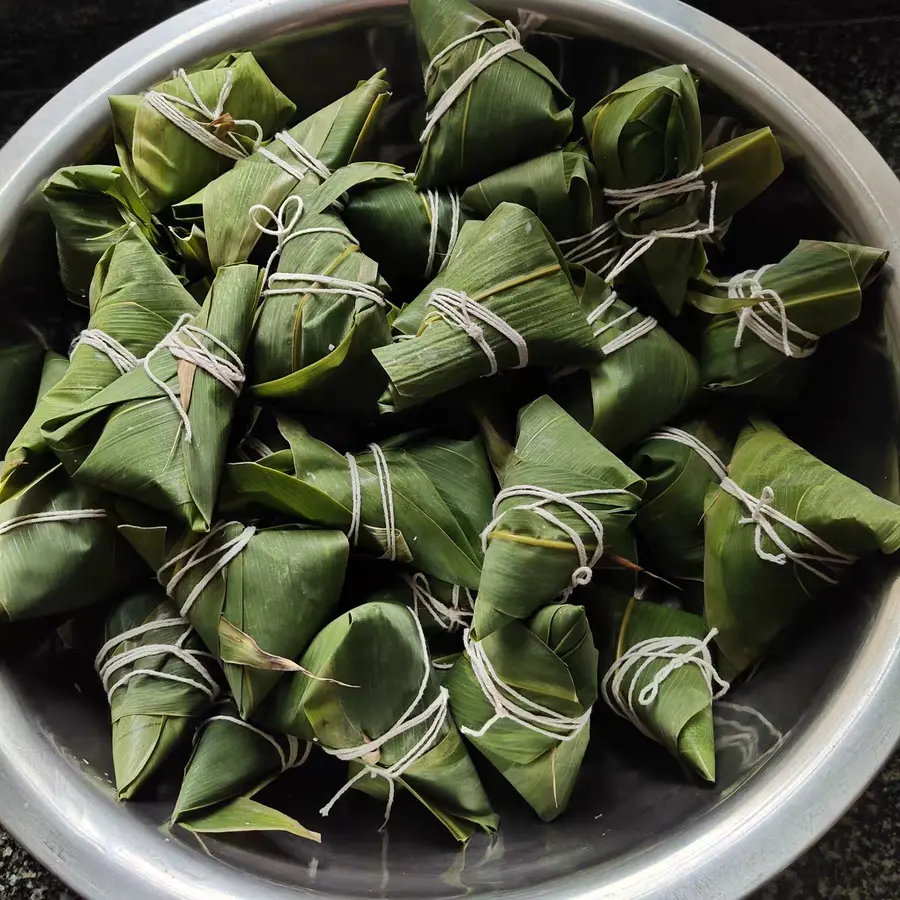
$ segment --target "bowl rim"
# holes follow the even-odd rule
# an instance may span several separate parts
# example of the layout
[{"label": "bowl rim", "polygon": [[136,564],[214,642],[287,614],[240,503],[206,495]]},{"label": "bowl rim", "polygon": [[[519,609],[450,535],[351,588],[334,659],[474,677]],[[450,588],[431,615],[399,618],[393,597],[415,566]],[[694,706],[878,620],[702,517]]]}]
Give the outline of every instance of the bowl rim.
[{"label": "bowl rim", "polygon": [[[887,590],[862,635],[853,664],[826,697],[817,716],[799,724],[777,757],[724,802],[676,834],[622,858],[529,888],[503,892],[505,900],[550,896],[564,900],[653,900],[743,897],[792,862],[840,817],[884,765],[900,736],[900,611],[900,579]],[[0,815],[11,834],[47,867],[89,900],[215,900],[313,898],[312,892],[276,884],[222,865],[171,840],[133,817],[112,817],[108,801],[72,760],[66,759],[31,714],[8,668],[0,668]],[[808,157],[810,179],[856,240],[897,252],[900,247],[900,182],[874,148],[837,108],[801,76],[745,35],[678,0],[542,0],[533,4],[547,14],[583,24],[594,34],[688,64],[765,121],[789,134]],[[208,0],[147,31],[97,63],[47,103],[0,150],[0,253],[5,252],[19,210],[27,204],[40,180],[73,158],[81,157],[106,118],[108,94],[138,92],[181,65],[232,45],[246,45],[343,16],[403,7],[403,0]],[[900,349],[900,285],[889,266],[885,325],[892,347]]]}]

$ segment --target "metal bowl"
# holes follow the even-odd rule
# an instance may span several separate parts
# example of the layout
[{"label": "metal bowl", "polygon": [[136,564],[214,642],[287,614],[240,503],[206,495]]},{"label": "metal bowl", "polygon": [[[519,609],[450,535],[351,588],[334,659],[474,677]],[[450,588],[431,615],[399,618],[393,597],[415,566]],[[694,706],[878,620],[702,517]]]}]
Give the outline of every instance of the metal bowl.
[{"label": "metal bowl", "polygon": [[[507,898],[683,898],[739,898],[775,874],[818,838],[865,788],[900,738],[900,584],[890,563],[881,561],[853,578],[821,625],[791,644],[732,699],[741,706],[722,707],[720,779],[715,789],[691,785],[665,756],[607,719],[598,719],[590,758],[572,809],[554,825],[540,825],[511,797],[501,795],[504,829],[495,839],[476,838],[462,850],[418,818],[396,814],[387,835],[377,834],[378,812],[368,800],[346,803],[328,823],[321,847],[291,838],[209,842],[209,854],[158,827],[167,816],[166,798],[123,806],[112,797],[106,709],[83,694],[72,673],[32,662],[7,662],[0,670],[0,819],[42,862],[90,900],[204,900],[379,896],[443,899],[468,894]],[[212,0],[160,25],[102,61],[47,104],[0,152],[0,277],[4,303],[38,304],[52,264],[52,242],[34,188],[58,166],[92,158],[105,141],[106,95],[137,92],[181,65],[228,48],[252,46],[282,65],[277,76],[296,77],[315,94],[316,65],[367,76],[386,45],[415,73],[405,9],[393,0]],[[900,185],[882,159],[846,118],[805,80],[747,38],[677,0],[535,0],[534,6],[568,32],[607,40],[688,65],[746,111],[788,137],[802,169],[827,210],[808,220],[816,230],[840,228],[850,238],[897,252],[900,233]],[[900,284],[890,268],[883,282],[886,302],[869,299],[866,318],[821,365],[814,429],[804,431],[813,450],[883,494],[897,493],[896,400],[900,354]],[[320,778],[304,772],[278,790],[314,810]],[[593,46],[598,71],[609,46],[601,42]],[[300,31],[305,43],[293,51],[287,38]]]}]

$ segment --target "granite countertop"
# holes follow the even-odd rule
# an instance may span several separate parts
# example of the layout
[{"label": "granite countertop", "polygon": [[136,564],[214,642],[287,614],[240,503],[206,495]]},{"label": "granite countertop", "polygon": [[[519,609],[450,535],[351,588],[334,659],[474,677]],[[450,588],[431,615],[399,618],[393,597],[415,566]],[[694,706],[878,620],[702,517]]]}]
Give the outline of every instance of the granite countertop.
[{"label": "granite countertop", "polygon": [[[731,0],[696,0],[695,5],[740,28],[794,67],[840,106],[872,141],[895,171],[900,173],[900,71],[892,52],[900,43],[900,14],[896,0],[856,0],[852,5],[834,0],[760,0],[740,5]],[[42,5],[41,16],[35,16],[32,0],[3,0],[0,4],[0,29],[7,39],[0,51],[0,91],[5,114],[0,122],[0,144],[61,87],[104,54],[164,18],[192,4],[187,0],[121,3],[110,0],[53,0]],[[893,900],[900,895],[900,752],[872,786],[828,835],[750,900]],[[4,900],[74,900],[78,899],[0,830],[0,897]]]}]

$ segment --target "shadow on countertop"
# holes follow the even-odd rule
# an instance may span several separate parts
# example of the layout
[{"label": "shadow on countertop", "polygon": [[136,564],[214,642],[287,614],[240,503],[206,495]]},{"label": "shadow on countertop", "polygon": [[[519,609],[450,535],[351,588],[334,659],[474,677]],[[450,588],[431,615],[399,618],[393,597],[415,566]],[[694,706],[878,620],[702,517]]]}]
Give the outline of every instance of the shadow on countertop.
[{"label": "shadow on countertop", "polygon": [[[851,4],[829,0],[755,0],[743,4],[730,0],[697,0],[692,4],[743,30],[803,74],[844,110],[870,139],[896,172],[900,172],[900,68],[892,51],[900,45],[900,4],[895,0],[856,0]],[[0,28],[6,39],[0,53],[0,102],[5,110],[0,126],[0,145],[56,91],[106,53],[157,22],[193,4],[184,0],[133,0],[130,4],[101,0],[54,0],[42,4],[41,15],[34,15],[34,0],[0,0]],[[750,899],[757,900],[894,900],[900,896],[900,753],[852,809],[822,840],[786,871]],[[5,900],[74,900],[78,899],[0,831],[0,896]]]}]

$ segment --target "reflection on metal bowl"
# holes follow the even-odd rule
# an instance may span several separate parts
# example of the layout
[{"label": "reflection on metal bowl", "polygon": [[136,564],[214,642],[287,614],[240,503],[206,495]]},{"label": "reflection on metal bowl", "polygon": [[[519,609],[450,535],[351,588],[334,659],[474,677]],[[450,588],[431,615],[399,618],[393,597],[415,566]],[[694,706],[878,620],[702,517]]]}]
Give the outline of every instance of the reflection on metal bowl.
[{"label": "reflection on metal bowl", "polygon": [[[91,676],[40,663],[7,661],[0,671],[0,819],[34,854],[90,900],[218,900],[372,896],[446,898],[467,895],[513,898],[738,898],[777,872],[827,829],[873,777],[900,735],[900,593],[890,561],[882,561],[853,576],[817,627],[793,642],[718,709],[720,777],[714,789],[687,782],[674,763],[610,716],[599,719],[582,782],[568,814],[551,826],[540,825],[507,790],[498,796],[505,827],[494,839],[476,838],[461,850],[419,817],[396,814],[386,835],[378,834],[380,810],[364,802],[343,804],[328,821],[322,846],[285,838],[208,841],[209,856],[188,838],[161,830],[171,796],[124,806],[116,803],[109,780],[108,719]],[[402,157],[416,103],[406,100],[421,80],[403,6],[360,0],[211,0],[148,33],[98,64],[45,107],[0,151],[0,273],[7,316],[17,304],[39,305],[52,270],[52,240],[34,188],[59,165],[92,159],[105,142],[106,95],[142,90],[175,68],[223,49],[254,47],[272,77],[311,112],[386,64],[398,99],[384,139]],[[875,151],[839,112],[805,81],[745,37],[674,0],[541,0],[533,5],[566,35],[563,80],[577,80],[581,98],[598,98],[634,64],[634,50],[690,65],[708,86],[703,109],[771,123],[791,148],[794,181],[773,207],[764,200],[733,227],[763,234],[775,253],[802,228],[805,237],[847,236],[859,242],[900,250],[900,185]],[[896,390],[900,368],[900,286],[890,268],[882,282],[883,305],[876,296],[846,339],[823,349],[815,393],[790,428],[812,451],[883,494],[897,493]],[[334,788],[328,775],[305,769],[278,789],[301,813],[315,810]]]}]

